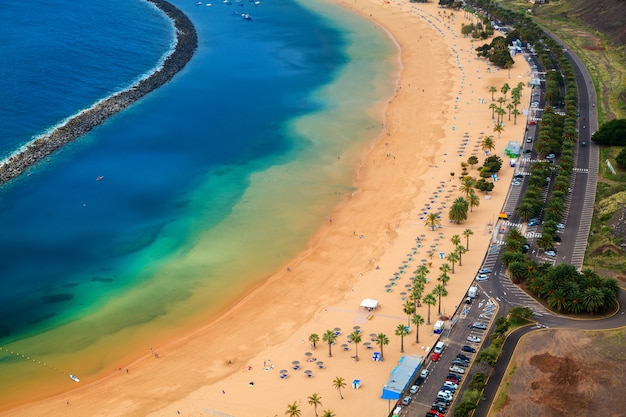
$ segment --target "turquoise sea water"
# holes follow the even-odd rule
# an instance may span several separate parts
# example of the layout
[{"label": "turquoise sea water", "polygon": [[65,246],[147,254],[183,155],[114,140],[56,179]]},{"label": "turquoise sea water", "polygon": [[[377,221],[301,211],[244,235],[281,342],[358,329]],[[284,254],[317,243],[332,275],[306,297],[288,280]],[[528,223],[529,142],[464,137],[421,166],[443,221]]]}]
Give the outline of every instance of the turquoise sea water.
[{"label": "turquoise sea water", "polygon": [[[247,1],[207,6],[190,1],[174,0],[198,28],[199,48],[191,63],[169,83],[0,189],[0,347],[0,395],[6,400],[32,382],[55,386],[68,371],[86,377],[112,367],[120,357],[184,326],[192,318],[219,309],[268,276],[301,251],[335,205],[349,192],[360,150],[378,134],[380,124],[372,111],[391,96],[396,74],[395,47],[374,25],[325,2],[304,6],[292,1],[266,0],[257,6]],[[173,25],[147,1],[111,0],[104,3],[50,1],[37,5],[10,0],[0,4],[0,39],[6,47],[0,56],[0,155],[5,156],[73,114],[126,87],[157,67],[174,43]],[[249,13],[253,20],[243,20],[240,13]]]}]

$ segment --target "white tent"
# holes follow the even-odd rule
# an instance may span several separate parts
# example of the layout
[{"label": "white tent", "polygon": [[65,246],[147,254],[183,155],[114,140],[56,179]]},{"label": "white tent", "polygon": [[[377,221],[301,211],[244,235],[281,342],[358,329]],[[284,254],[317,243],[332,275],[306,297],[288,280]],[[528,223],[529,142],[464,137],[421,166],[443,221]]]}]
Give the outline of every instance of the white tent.
[{"label": "white tent", "polygon": [[361,307],[369,309],[375,309],[377,308],[379,304],[377,300],[366,298],[367,299],[363,299],[360,305]]}]

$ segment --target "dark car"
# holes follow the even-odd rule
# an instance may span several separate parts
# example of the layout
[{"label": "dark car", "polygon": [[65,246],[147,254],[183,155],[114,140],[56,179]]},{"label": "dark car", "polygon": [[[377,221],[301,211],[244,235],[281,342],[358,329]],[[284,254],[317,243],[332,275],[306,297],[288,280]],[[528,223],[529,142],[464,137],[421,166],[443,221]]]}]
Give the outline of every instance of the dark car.
[{"label": "dark car", "polygon": [[530,149],[525,149],[523,153],[525,154],[529,154],[532,153],[532,150]]},{"label": "dark car", "polygon": [[463,354],[457,354],[457,356],[456,357],[462,360],[469,361],[471,360],[471,358]]},{"label": "dark car", "polygon": [[457,374],[455,374],[451,373],[447,375],[446,380],[452,380],[457,381],[454,383],[457,383],[461,381],[461,376]]},{"label": "dark car", "polygon": [[524,175],[522,174],[517,174],[512,178],[519,179],[523,179],[524,177]]},{"label": "dark car", "polygon": [[582,141],[581,143],[581,147],[585,147],[587,146],[587,142],[586,141]]},{"label": "dark car", "polygon": [[457,358],[450,363],[453,365],[458,365],[456,366],[466,367],[468,366],[467,362],[466,362],[462,360]]},{"label": "dark car", "polygon": [[461,350],[466,352],[475,353],[476,351],[476,349],[470,346],[466,345],[464,345],[461,349]]},{"label": "dark car", "polygon": [[415,385],[420,385],[424,382],[425,378],[421,377],[418,377],[415,382]]}]

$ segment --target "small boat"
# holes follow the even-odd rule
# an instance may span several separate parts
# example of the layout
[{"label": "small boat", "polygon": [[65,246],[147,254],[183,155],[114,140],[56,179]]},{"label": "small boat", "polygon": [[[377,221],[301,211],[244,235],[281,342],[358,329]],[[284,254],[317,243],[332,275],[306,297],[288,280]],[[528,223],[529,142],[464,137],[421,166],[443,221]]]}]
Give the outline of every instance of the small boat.
[{"label": "small boat", "polygon": [[243,19],[246,20],[250,20],[252,19],[250,15],[248,14],[242,14]]},{"label": "small boat", "polygon": [[69,378],[78,383],[79,381],[80,383],[80,379],[74,375],[72,373],[71,375],[70,373]]},{"label": "small boat", "polygon": [[105,176],[100,176],[96,178],[96,181],[101,181],[104,177]]}]

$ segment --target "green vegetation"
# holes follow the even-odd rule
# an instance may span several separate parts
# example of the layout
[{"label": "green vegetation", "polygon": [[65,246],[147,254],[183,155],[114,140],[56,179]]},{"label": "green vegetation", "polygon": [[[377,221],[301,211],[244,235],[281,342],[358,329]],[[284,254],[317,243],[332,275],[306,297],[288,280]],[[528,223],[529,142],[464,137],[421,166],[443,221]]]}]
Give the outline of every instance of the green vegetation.
[{"label": "green vegetation", "polygon": [[593,134],[592,139],[595,142],[600,145],[619,146],[626,146],[626,119],[616,119],[605,123]]},{"label": "green vegetation", "polygon": [[463,392],[460,403],[455,406],[453,413],[454,417],[466,417],[470,415],[472,411],[476,408],[480,399],[487,380],[485,373],[477,372],[469,382],[466,389]]}]

